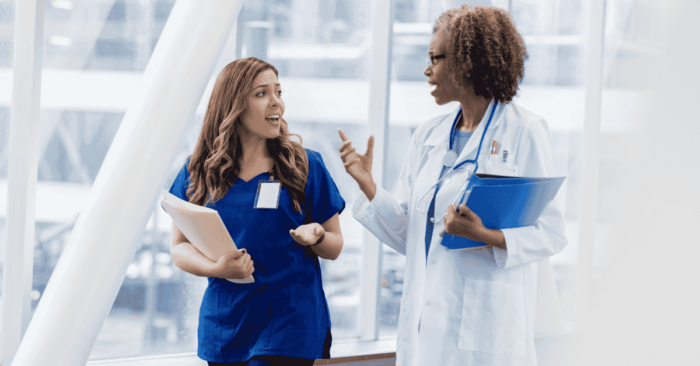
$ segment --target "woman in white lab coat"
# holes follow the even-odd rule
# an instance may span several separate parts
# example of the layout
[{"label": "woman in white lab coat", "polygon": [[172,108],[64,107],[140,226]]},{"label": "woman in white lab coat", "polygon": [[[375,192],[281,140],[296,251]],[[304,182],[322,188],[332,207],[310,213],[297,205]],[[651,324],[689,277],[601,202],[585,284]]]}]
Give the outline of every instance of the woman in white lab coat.
[{"label": "woman in white lab coat", "polygon": [[[546,177],[553,175],[553,163],[547,124],[543,119],[511,102],[522,79],[526,54],[524,43],[507,13],[496,8],[484,7],[469,8],[465,5],[442,14],[436,22],[429,50],[429,65],[424,73],[435,88],[431,93],[439,105],[454,101],[460,102],[460,108],[447,115],[437,117],[422,124],[413,135],[402,170],[392,194],[374,184],[371,173],[373,138],[369,139],[366,154],[358,154],[341,130],[343,142],[340,151],[346,170],[357,182],[364,193],[353,206],[354,217],[383,242],[407,257],[397,337],[397,365],[537,365],[534,337],[537,273],[537,263],[561,251],[567,243],[564,232],[564,221],[555,199],[549,204],[534,226],[513,229],[493,230],[484,227],[479,217],[463,205],[451,205],[475,164],[465,164],[453,171],[462,162],[478,158],[478,173],[515,176]],[[440,243],[445,229],[448,233],[487,243],[489,247],[473,250],[450,251]]]}]

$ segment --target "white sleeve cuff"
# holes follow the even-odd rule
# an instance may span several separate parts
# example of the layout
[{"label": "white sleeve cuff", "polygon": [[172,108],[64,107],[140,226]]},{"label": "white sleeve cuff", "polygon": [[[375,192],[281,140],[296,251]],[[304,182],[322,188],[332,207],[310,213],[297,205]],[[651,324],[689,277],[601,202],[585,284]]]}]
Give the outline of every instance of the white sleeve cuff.
[{"label": "white sleeve cuff", "polygon": [[511,229],[503,229],[501,230],[504,235],[507,251],[496,247],[493,248],[494,257],[497,264],[500,268],[506,268],[512,266],[513,259],[517,254],[514,236]]},{"label": "white sleeve cuff", "polygon": [[394,203],[393,196],[381,187],[378,186],[374,197],[371,202],[370,202],[363,193],[358,197],[353,205],[353,216],[357,221],[362,222],[364,218],[369,218],[371,217],[376,219],[380,212],[385,211],[389,208],[395,209],[388,211],[395,215],[400,215],[404,214],[400,207]]},{"label": "white sleeve cuff", "polygon": [[359,221],[358,216],[363,216],[364,211],[366,211],[371,202],[370,202],[364,194],[365,193],[361,193],[354,202],[353,205],[352,209],[353,217],[357,220]]}]

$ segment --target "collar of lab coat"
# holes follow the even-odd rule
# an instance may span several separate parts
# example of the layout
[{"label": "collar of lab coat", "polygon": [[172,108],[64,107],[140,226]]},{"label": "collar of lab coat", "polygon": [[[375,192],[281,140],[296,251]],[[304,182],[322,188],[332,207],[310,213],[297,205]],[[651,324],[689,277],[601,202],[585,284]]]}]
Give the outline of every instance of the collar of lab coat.
[{"label": "collar of lab coat", "polygon": [[[424,145],[433,147],[438,146],[438,149],[433,149],[431,157],[446,153],[449,146],[449,141],[452,125],[461,107],[458,107],[441,121],[433,130],[430,135],[425,141]],[[457,163],[461,162],[468,159],[472,159],[476,158],[476,153],[490,115],[495,103],[495,99],[492,99],[489,104],[485,113],[477,127],[469,140],[457,159]],[[493,131],[501,122],[505,107],[505,103],[499,103],[494,113],[493,118],[489,126],[489,130]],[[484,141],[490,149],[490,141]]]}]

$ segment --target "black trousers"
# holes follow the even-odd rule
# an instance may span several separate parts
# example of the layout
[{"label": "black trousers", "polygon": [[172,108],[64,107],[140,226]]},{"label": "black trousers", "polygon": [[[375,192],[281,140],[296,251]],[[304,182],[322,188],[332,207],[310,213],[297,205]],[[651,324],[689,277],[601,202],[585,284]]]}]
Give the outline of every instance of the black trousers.
[{"label": "black trousers", "polygon": [[276,356],[254,356],[251,360],[243,362],[225,363],[208,362],[208,366],[312,366],[315,360],[311,359],[294,358],[290,357]]},{"label": "black trousers", "polygon": [[[255,356],[248,361],[229,363],[222,363],[208,362],[208,366],[312,366],[315,360],[280,356]],[[328,328],[327,335],[324,346],[323,358],[330,358],[330,347],[332,342],[332,338],[330,328]]]}]

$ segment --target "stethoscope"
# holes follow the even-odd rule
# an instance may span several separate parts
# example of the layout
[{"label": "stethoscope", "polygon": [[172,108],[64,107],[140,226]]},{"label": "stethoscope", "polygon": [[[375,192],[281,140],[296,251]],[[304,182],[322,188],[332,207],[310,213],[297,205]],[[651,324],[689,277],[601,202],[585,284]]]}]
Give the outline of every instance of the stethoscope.
[{"label": "stethoscope", "polygon": [[[496,99],[481,137],[477,152],[476,158],[463,161],[455,166],[455,163],[458,157],[457,153],[453,150],[454,136],[457,124],[462,113],[461,107],[453,123],[451,130],[449,142],[449,149],[443,158],[443,163],[444,167],[453,168],[441,178],[423,194],[416,204],[416,208],[420,213],[428,213],[428,208],[422,208],[422,204],[431,191],[441,184],[444,180],[453,175],[455,172],[468,164],[474,164],[474,170],[468,174],[464,184],[451,204],[456,204],[458,200],[462,197],[464,191],[467,187],[471,178],[478,169],[478,160],[485,135],[491,122],[498,104]],[[438,223],[445,219],[446,213],[437,221],[434,216],[430,218],[431,222]]]}]

